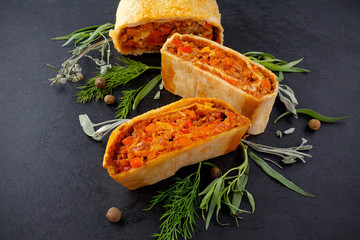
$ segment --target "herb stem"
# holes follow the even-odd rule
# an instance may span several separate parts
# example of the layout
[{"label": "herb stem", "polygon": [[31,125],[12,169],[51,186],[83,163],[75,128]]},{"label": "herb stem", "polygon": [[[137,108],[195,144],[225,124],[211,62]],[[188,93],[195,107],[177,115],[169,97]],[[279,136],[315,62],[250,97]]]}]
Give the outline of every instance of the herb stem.
[{"label": "herb stem", "polygon": [[[296,113],[301,113],[306,114],[323,122],[332,122],[349,118],[353,117],[351,116],[339,117],[333,118],[335,117],[328,117],[320,114],[310,109],[296,109]],[[279,120],[285,116],[286,116],[293,113],[289,112],[291,111],[288,111],[282,114],[274,120],[274,125]]]}]

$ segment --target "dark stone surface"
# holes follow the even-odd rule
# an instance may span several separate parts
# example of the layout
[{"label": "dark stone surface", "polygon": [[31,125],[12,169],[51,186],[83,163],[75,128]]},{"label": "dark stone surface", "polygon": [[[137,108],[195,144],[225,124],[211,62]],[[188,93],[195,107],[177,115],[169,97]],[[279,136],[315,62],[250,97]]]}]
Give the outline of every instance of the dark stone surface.
[{"label": "dark stone surface", "polygon": [[[58,66],[69,56],[67,52],[71,48],[60,48],[61,42],[51,41],[51,37],[65,35],[81,27],[115,21],[115,14],[118,1],[61,1],[55,0],[1,1],[0,14],[0,51],[1,55],[0,74],[0,130],[0,239],[150,239],[151,234],[158,231],[161,207],[148,212],[144,211],[155,191],[163,190],[172,183],[171,179],[133,191],[128,190],[110,178],[102,166],[102,158],[107,141],[95,142],[83,133],[78,121],[78,114],[87,113],[95,123],[114,118],[115,106],[108,106],[100,101],[83,105],[76,103],[76,88],[84,83],[51,86],[47,79],[54,76],[54,72],[46,67],[46,63]],[[256,213],[245,215],[238,228],[226,211],[221,211],[221,222],[231,222],[230,226],[224,227],[212,222],[208,231],[204,231],[204,222],[200,219],[193,239],[356,239],[360,233],[359,146],[358,134],[359,112],[360,1],[315,0],[311,1],[247,1],[223,0],[218,2],[222,16],[222,23],[225,30],[225,45],[241,52],[254,51],[264,51],[288,61],[305,58],[299,66],[309,69],[310,73],[286,74],[284,82],[294,90],[299,101],[299,108],[311,108],[325,115],[336,116],[352,115],[354,118],[335,123],[324,123],[319,131],[311,132],[305,127],[309,118],[302,115],[298,120],[288,117],[275,125],[270,123],[264,134],[248,138],[259,143],[284,147],[298,145],[304,136],[314,147],[306,164],[298,163],[279,170],[284,176],[315,195],[314,199],[304,197],[291,191],[269,178],[251,161],[247,188],[256,199]],[[138,107],[133,116],[174,101],[180,98],[164,91],[159,101],[152,100],[154,90]],[[242,160],[241,148],[233,153],[211,160],[225,170],[231,165],[238,165]],[[112,205],[122,209],[123,217],[120,223],[112,224],[105,217],[106,212]],[[134,59],[160,66],[160,54],[148,54]],[[150,80],[158,72],[154,71],[145,74],[126,87],[132,88]],[[88,61],[82,61],[85,78],[90,78],[96,67]],[[285,130],[291,127],[297,127],[293,134],[280,139],[275,136],[276,129]],[[278,99],[271,115],[271,121],[285,110]],[[190,166],[178,171],[177,176],[183,176],[196,170],[196,166]],[[120,90],[115,92],[116,97],[120,97]]]}]

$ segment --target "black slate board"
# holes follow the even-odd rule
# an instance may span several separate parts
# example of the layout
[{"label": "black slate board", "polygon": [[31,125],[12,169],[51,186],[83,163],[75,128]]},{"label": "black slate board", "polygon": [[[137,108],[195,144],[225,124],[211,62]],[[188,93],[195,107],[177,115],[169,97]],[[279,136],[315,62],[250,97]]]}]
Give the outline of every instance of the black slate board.
[{"label": "black slate board", "polygon": [[[100,101],[82,105],[76,103],[76,88],[84,83],[51,86],[47,79],[54,76],[54,72],[46,67],[46,63],[58,66],[69,56],[67,52],[70,48],[60,48],[61,42],[50,41],[51,37],[65,35],[76,29],[91,25],[114,22],[118,1],[77,1],[59,0],[17,1],[1,1],[0,14],[0,51],[1,55],[0,74],[0,127],[1,131],[0,148],[0,239],[151,239],[150,235],[158,230],[161,213],[160,206],[149,212],[144,211],[155,191],[163,190],[174,181],[170,179],[131,192],[111,179],[101,165],[106,142],[96,142],[84,135],[78,121],[78,114],[87,113],[95,123],[114,118],[115,107],[106,105]],[[282,120],[276,125],[270,123],[265,133],[248,139],[260,143],[284,147],[298,145],[304,136],[314,147],[306,164],[298,163],[279,170],[284,176],[315,195],[314,199],[301,196],[291,191],[269,178],[251,161],[248,190],[255,196],[256,214],[247,214],[237,227],[226,211],[221,211],[221,221],[231,225],[224,227],[213,221],[208,231],[204,230],[204,222],[200,219],[193,239],[357,239],[360,233],[359,149],[358,144],[359,107],[360,9],[359,1],[318,0],[314,1],[246,1],[222,0],[218,2],[225,31],[225,45],[241,52],[254,51],[264,51],[288,61],[305,58],[299,66],[311,70],[308,74],[286,74],[284,82],[294,90],[299,101],[299,108],[311,108],[325,115],[336,116],[352,115],[354,117],[340,122],[324,124],[318,132],[309,131],[306,127],[309,117],[303,116],[296,120],[290,117]],[[179,97],[163,91],[160,101],[153,100],[154,91],[138,107],[133,116],[175,101]],[[231,164],[236,165],[242,161],[241,148],[227,155],[211,160],[226,170]],[[111,224],[104,216],[110,206],[118,206],[123,211],[123,218],[119,224]],[[134,59],[152,65],[160,66],[160,54],[148,54]],[[126,87],[133,88],[148,81],[159,72],[153,71],[145,74]],[[291,127],[297,128],[293,134],[280,139],[275,136],[276,129],[285,130]],[[95,71],[94,65],[88,61],[82,61],[86,79]],[[271,116],[271,121],[285,110],[282,104],[277,100]],[[196,166],[190,166],[179,171],[176,175],[182,177],[196,170]],[[120,97],[120,90],[114,94]],[[115,52],[113,57],[121,56]]]}]

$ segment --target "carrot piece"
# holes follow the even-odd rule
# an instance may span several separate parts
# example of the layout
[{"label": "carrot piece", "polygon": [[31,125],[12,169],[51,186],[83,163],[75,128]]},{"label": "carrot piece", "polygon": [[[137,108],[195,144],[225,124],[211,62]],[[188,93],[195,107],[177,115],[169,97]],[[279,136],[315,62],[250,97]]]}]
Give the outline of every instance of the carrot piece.
[{"label": "carrot piece", "polygon": [[263,90],[268,90],[268,92],[271,88],[271,85],[269,80],[265,78],[264,78],[261,83],[261,85],[260,85]]},{"label": "carrot piece", "polygon": [[172,43],[177,45],[181,45],[182,43],[182,41],[180,40],[173,40]]},{"label": "carrot piece", "polygon": [[231,78],[226,78],[225,80],[229,83],[234,86],[237,86],[237,81]]},{"label": "carrot piece", "polygon": [[189,146],[189,145],[193,144],[193,141],[187,137],[185,136],[179,136],[178,140],[180,145],[183,147]]},{"label": "carrot piece", "polygon": [[178,50],[182,52],[189,53],[190,53],[194,50],[189,46],[182,46],[184,47],[179,47]]},{"label": "carrot piece", "polygon": [[156,153],[154,152],[150,152],[147,157],[148,160],[151,160],[156,158]]},{"label": "carrot piece", "polygon": [[150,134],[155,131],[157,126],[156,125],[155,123],[153,123],[149,124],[145,129],[145,132]]},{"label": "carrot piece", "polygon": [[134,157],[136,158],[130,160],[130,164],[132,168],[137,168],[143,166],[144,164],[143,158],[138,157]]},{"label": "carrot piece", "polygon": [[125,138],[122,140],[122,143],[126,146],[130,146],[134,141],[134,137],[133,136],[129,136]]}]

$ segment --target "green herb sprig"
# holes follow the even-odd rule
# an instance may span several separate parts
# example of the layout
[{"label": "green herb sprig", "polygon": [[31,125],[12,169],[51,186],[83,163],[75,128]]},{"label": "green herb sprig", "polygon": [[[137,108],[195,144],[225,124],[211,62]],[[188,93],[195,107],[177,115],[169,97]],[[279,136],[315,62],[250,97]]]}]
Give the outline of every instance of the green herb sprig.
[{"label": "green herb sprig", "polygon": [[141,90],[137,95],[132,106],[132,109],[135,110],[135,109],[142,99],[147,96],[150,91],[157,85],[162,78],[162,75],[160,74],[155,77],[143,88]]},{"label": "green herb sprig", "polygon": [[[339,117],[333,118],[335,117],[330,117],[322,115],[318,113],[313,110],[309,109],[296,109],[296,113],[299,113],[306,114],[323,122],[332,122],[349,118],[353,117],[351,116]],[[293,114],[289,111],[286,112],[282,114],[274,120],[274,123],[278,123],[276,122],[285,116],[286,116],[290,114]]]},{"label": "green herb sprig", "polygon": [[122,91],[123,96],[120,99],[119,97],[119,102],[120,102],[117,108],[115,109],[119,110],[115,113],[115,116],[116,118],[125,119],[130,112],[132,108],[134,101],[135,97],[138,93],[143,87],[142,85],[140,88],[132,90],[128,90]]},{"label": "green herb sprig", "polygon": [[[77,101],[80,103],[86,103],[92,100],[97,100],[101,99],[108,94],[112,94],[112,91],[118,87],[122,86],[126,84],[140,75],[146,71],[150,69],[161,69],[160,67],[156,67],[148,66],[140,62],[136,61],[123,57],[121,59],[117,59],[122,63],[125,64],[125,67],[118,65],[114,66],[102,75],[99,73],[94,77],[88,80],[87,84],[78,88],[81,90],[77,93]],[[106,79],[106,84],[103,89],[99,89],[95,87],[94,83],[97,77],[101,76]]]},{"label": "green herb sprig", "polygon": [[[255,204],[253,196],[248,192],[245,188],[247,181],[249,170],[249,166],[247,152],[247,147],[242,143],[240,143],[244,152],[244,162],[240,166],[233,168],[229,170],[218,178],[214,180],[199,194],[200,196],[204,195],[201,202],[200,207],[202,210],[202,215],[206,223],[205,228],[208,229],[211,219],[215,212],[216,220],[220,225],[219,216],[219,212],[222,206],[222,203],[226,204],[229,208],[232,215],[237,220],[239,217],[241,220],[240,214],[245,212],[246,213],[250,213],[250,211],[240,209],[240,204],[245,193],[251,205],[252,209],[251,213],[254,213],[255,209]],[[233,176],[229,176],[234,171],[238,173]],[[205,213],[207,215],[205,218]]]},{"label": "green herb sprig", "polygon": [[267,53],[261,52],[256,52],[252,51],[254,52],[248,52],[243,54],[248,57],[253,61],[262,65],[268,69],[272,71],[276,71],[279,72],[279,76],[277,76],[277,81],[280,82],[284,79],[283,72],[309,72],[309,70],[301,68],[295,67],[294,66],[301,62],[303,58],[288,63],[288,62],[278,59],[272,55]]},{"label": "green herb sprig", "polygon": [[[62,63],[60,71],[54,66],[47,64],[48,66],[57,72],[57,74],[54,78],[50,78],[51,84],[52,85],[61,83],[64,84],[68,81],[76,82],[83,79],[82,69],[78,62],[82,57],[86,56],[93,60],[100,68],[103,75],[112,67],[110,63],[109,64],[111,51],[109,42],[113,40],[110,38],[106,38],[105,36],[110,30],[115,25],[108,23],[104,24],[87,27],[77,30],[70,34],[69,35],[55,38],[52,40],[67,40],[62,46],[66,46],[74,40],[76,48],[70,51],[72,54],[72,56]],[[101,53],[101,59],[94,58],[86,54],[93,50],[97,50],[100,49]],[[104,59],[105,53],[105,49],[106,51],[107,60],[106,63]],[[103,37],[102,41],[98,40]]]},{"label": "green herb sprig", "polygon": [[285,186],[290,189],[302,195],[309,197],[315,197],[314,195],[307,192],[302,189],[292,182],[287,179],[279,173],[277,172],[272,168],[263,160],[252,152],[249,152],[248,154],[253,161],[267,174],[271,177],[278,181]]},{"label": "green herb sprig", "polygon": [[73,53],[77,53],[80,52],[86,47],[90,44],[98,39],[103,35],[107,34],[110,30],[110,29],[114,28],[114,24],[110,23],[105,23],[107,24],[90,26],[83,28],[77,30],[68,35],[59,37],[52,38],[52,40],[68,40],[61,46],[63,47],[68,45],[73,41],[75,41],[74,45],[77,47],[69,52]]},{"label": "green herb sprig", "polygon": [[156,205],[164,201],[163,208],[165,209],[165,213],[159,219],[163,221],[160,227],[160,232],[151,235],[159,240],[178,239],[179,235],[185,239],[191,239],[195,229],[196,223],[196,219],[198,216],[197,212],[199,203],[199,191],[200,177],[201,163],[199,163],[197,171],[183,179],[175,178],[176,182],[168,189],[166,191],[160,192],[152,199],[150,207],[145,210],[151,210]]}]

